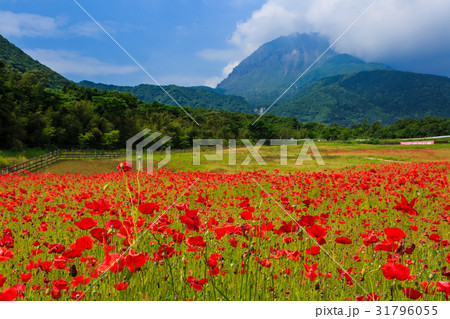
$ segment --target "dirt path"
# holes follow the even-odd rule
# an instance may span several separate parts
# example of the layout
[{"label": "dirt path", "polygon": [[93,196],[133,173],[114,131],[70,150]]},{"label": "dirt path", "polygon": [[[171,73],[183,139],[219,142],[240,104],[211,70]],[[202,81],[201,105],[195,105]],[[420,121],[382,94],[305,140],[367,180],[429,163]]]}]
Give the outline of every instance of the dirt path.
[{"label": "dirt path", "polygon": [[386,162],[401,163],[411,163],[407,161],[402,161],[390,160],[378,158],[368,157],[364,157],[364,159],[375,160],[383,161]]}]

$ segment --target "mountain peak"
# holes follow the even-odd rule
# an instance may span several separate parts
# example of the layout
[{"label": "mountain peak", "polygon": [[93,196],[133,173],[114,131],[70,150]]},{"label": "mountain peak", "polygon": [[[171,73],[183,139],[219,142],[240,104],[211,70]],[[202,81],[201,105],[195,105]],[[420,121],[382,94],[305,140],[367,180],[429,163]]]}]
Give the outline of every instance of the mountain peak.
[{"label": "mountain peak", "polygon": [[[266,106],[272,102],[304,72],[329,46],[329,40],[318,33],[296,33],[286,36],[282,36],[264,44],[248,57],[241,62],[218,86],[219,89],[226,90],[227,94],[241,95],[256,106]],[[299,89],[312,82],[329,76],[378,69],[386,69],[387,67],[381,64],[367,63],[357,58],[347,54],[339,54],[330,49],[315,66],[297,82],[288,95],[293,95]]]}]

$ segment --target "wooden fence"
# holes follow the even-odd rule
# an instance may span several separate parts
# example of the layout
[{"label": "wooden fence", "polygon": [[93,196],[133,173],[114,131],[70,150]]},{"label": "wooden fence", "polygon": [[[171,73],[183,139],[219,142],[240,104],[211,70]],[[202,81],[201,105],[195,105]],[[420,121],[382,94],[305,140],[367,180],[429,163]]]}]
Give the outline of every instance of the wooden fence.
[{"label": "wooden fence", "polygon": [[125,157],[125,150],[115,151],[93,150],[59,150],[37,157],[33,158],[21,163],[16,164],[0,170],[2,175],[3,174],[18,172],[23,172],[36,170],[40,168],[45,167],[56,162],[60,160],[67,160],[90,159],[109,159],[121,157]]}]

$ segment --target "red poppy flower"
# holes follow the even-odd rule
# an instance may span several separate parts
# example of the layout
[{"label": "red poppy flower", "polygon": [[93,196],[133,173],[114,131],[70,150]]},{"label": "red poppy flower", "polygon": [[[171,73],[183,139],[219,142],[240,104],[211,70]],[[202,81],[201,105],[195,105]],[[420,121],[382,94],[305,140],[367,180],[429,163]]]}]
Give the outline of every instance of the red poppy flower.
[{"label": "red poppy flower", "polygon": [[14,258],[14,255],[9,249],[5,248],[0,248],[0,262],[5,262],[12,258]]},{"label": "red poppy flower", "polygon": [[159,203],[145,203],[138,206],[138,210],[141,211],[139,212],[145,215],[149,215],[151,217],[155,216],[154,213],[154,211],[158,209],[159,205]]},{"label": "red poppy flower", "polygon": [[272,266],[271,262],[267,259],[263,259],[265,260],[260,260],[260,262],[259,262],[261,266],[268,268],[270,268]]},{"label": "red poppy flower", "polygon": [[416,300],[422,297],[423,295],[422,293],[412,288],[408,287],[409,288],[402,288],[403,292],[404,292],[405,296],[411,299]]},{"label": "red poppy flower", "polygon": [[119,291],[127,289],[129,285],[129,283],[125,282],[120,282],[116,284],[114,284],[114,288]]},{"label": "red poppy flower", "polygon": [[30,281],[32,277],[32,273],[30,272],[26,274],[21,274],[19,275],[19,279],[24,282],[26,282]]},{"label": "red poppy flower", "polygon": [[398,241],[403,238],[407,235],[404,231],[398,228],[385,228],[384,231],[389,241]]},{"label": "red poppy flower", "polygon": [[436,242],[440,242],[441,240],[441,236],[437,234],[433,234],[429,236],[428,235],[428,239],[429,239]]},{"label": "red poppy flower", "polygon": [[326,232],[324,228],[322,226],[314,224],[315,225],[313,225],[307,229],[307,231],[312,237],[316,238],[316,239],[325,237],[327,233]]},{"label": "red poppy flower", "polygon": [[318,268],[318,264],[316,263],[311,266],[306,263],[304,263],[304,267],[306,271],[305,274],[305,278],[309,278],[311,281],[315,281],[316,277],[317,279],[317,275],[315,272]]},{"label": "red poppy flower", "polygon": [[63,290],[67,292],[68,292],[68,286],[67,282],[63,279],[58,279],[60,280],[54,280],[52,283],[53,286],[59,290]]},{"label": "red poppy flower", "polygon": [[55,286],[51,291],[51,295],[53,299],[57,300],[58,299],[62,296],[61,292],[62,291],[57,288]]},{"label": "red poppy flower", "polygon": [[48,260],[41,261],[39,258],[37,262],[37,267],[41,270],[47,272],[47,273],[51,271],[52,270],[53,262],[51,261],[46,261]]},{"label": "red poppy flower", "polygon": [[249,207],[249,200],[247,197],[246,199],[242,201],[242,202],[237,205],[242,208],[246,208]]},{"label": "red poppy flower", "polygon": [[0,275],[0,288],[2,288],[7,279],[6,277],[1,274]]},{"label": "red poppy flower", "polygon": [[73,291],[71,293],[71,299],[77,301],[79,301],[85,298],[85,293],[82,291],[77,291],[79,292]]},{"label": "red poppy flower", "polygon": [[68,249],[61,255],[65,258],[76,258],[81,256],[82,252],[83,251],[77,250],[72,250]]},{"label": "red poppy flower", "polygon": [[190,275],[187,279],[187,281],[191,286],[193,288],[197,291],[201,291],[203,286],[203,285],[207,283],[207,278],[199,279],[198,280],[191,276]]},{"label": "red poppy flower", "polygon": [[172,232],[172,237],[174,242],[177,243],[182,243],[184,241],[185,237],[185,235],[183,233],[179,232],[174,232],[173,234]]},{"label": "red poppy flower", "polygon": [[[282,225],[278,230],[274,230],[274,234],[275,233],[279,235],[283,235],[281,234],[286,233],[294,232],[298,230],[299,226],[298,224],[291,221],[290,222],[282,221]],[[315,229],[311,230],[314,232]],[[320,225],[319,227],[321,228]],[[318,229],[317,231],[319,231]]]},{"label": "red poppy flower", "polygon": [[171,246],[166,244],[164,244],[159,247],[157,252],[153,252],[153,254],[154,258],[151,260],[158,261],[164,259],[166,259],[171,257],[174,255],[175,251],[174,247]]},{"label": "red poppy flower", "polygon": [[0,294],[0,301],[14,301],[18,294],[18,293],[17,289],[13,287],[11,287],[4,289]]},{"label": "red poppy flower", "polygon": [[450,263],[450,251],[447,255],[446,259],[447,263]]},{"label": "red poppy flower", "polygon": [[89,236],[83,236],[79,238],[76,241],[75,245],[72,245],[71,248],[75,250],[83,251],[86,250],[90,250],[93,248],[93,244],[94,240]]},{"label": "red poppy flower", "polygon": [[106,230],[102,228],[95,228],[90,231],[90,235],[103,244],[108,237],[108,234]]},{"label": "red poppy flower", "polygon": [[208,270],[208,275],[211,276],[215,276],[219,274],[220,272],[219,266],[218,268],[217,266],[215,267],[211,270],[212,269]]},{"label": "red poppy flower", "polygon": [[111,208],[111,206],[108,201],[107,201],[102,198],[101,197],[98,201],[88,202],[85,203],[85,207],[91,209],[91,211],[89,211],[89,214],[94,215],[102,215],[103,213]]},{"label": "red poppy flower", "polygon": [[353,267],[350,267],[346,272],[340,268],[336,268],[339,274],[338,280],[339,279],[342,277],[344,277],[346,279],[346,283],[351,286],[353,283],[353,281],[351,275],[350,275],[353,269]]},{"label": "red poppy flower", "polygon": [[12,287],[13,289],[14,287],[17,291],[17,297],[15,298],[22,298],[24,297],[25,285],[23,284],[17,284]]},{"label": "red poppy flower", "polygon": [[122,271],[124,269],[125,265],[124,258],[121,254],[115,253],[109,254],[107,253],[102,263],[99,267],[99,271],[104,272],[108,271],[109,270],[113,272],[114,273],[118,273]]},{"label": "red poppy flower", "polygon": [[438,293],[439,292],[444,292],[448,294],[450,294],[450,282],[444,281],[437,281],[436,284]]},{"label": "red poppy flower", "polygon": [[64,245],[56,243],[57,244],[53,244],[48,247],[49,249],[49,253],[52,254],[60,254],[66,250],[64,249],[66,249]]},{"label": "red poppy flower", "polygon": [[128,254],[125,258],[125,264],[131,273],[135,272],[147,262],[150,258],[147,253],[142,252],[138,254],[135,254],[134,250],[131,249]]},{"label": "red poppy flower", "polygon": [[347,237],[340,237],[336,238],[336,243],[343,244],[352,244],[352,239],[351,239]]},{"label": "red poppy flower", "polygon": [[314,216],[308,215],[302,215],[298,223],[302,226],[304,227],[307,226],[313,226],[311,225],[315,224],[315,220]]},{"label": "red poppy flower", "polygon": [[230,237],[228,240],[228,241],[232,247],[235,247],[233,248],[237,247],[238,243],[236,239],[234,238],[236,237]]},{"label": "red poppy flower", "polygon": [[118,164],[117,169],[117,170],[121,171],[126,172],[130,171],[132,169],[132,165],[130,163],[126,162],[122,162]]},{"label": "red poppy flower", "polygon": [[243,218],[245,220],[252,220],[254,216],[253,215],[252,213],[247,210],[245,210],[240,214],[241,218]]},{"label": "red poppy flower", "polygon": [[411,244],[409,248],[408,246],[405,250],[406,253],[408,254],[412,254],[414,251],[416,247],[416,245],[415,244]]},{"label": "red poppy flower", "polygon": [[432,294],[432,295],[436,293],[436,289],[433,290],[434,286],[435,286],[436,282],[433,281],[429,283],[427,282],[421,282],[420,285],[424,290],[425,293],[428,294]]},{"label": "red poppy flower", "polygon": [[190,237],[187,239],[187,243],[192,246],[205,247],[206,247],[206,242],[204,241],[202,236],[193,236],[195,237]]},{"label": "red poppy flower", "polygon": [[209,259],[208,260],[208,266],[211,268],[213,268],[217,266],[219,258],[221,257],[221,255],[217,253],[213,254],[211,254]]},{"label": "red poppy flower", "polygon": [[402,211],[405,213],[410,214],[408,215],[418,216],[418,215],[417,211],[413,208],[416,202],[417,202],[417,198],[415,198],[409,203],[406,198],[402,195],[401,196],[401,201],[399,202],[395,201],[395,202],[397,205],[393,207],[396,210]]},{"label": "red poppy flower", "polygon": [[91,218],[82,218],[81,220],[74,223],[74,225],[81,229],[82,230],[87,230],[92,228],[96,226],[98,222],[98,221]]},{"label": "red poppy flower", "polygon": [[185,211],[185,215],[180,216],[180,222],[186,225],[188,230],[193,230],[197,231],[199,230],[199,226],[202,224],[201,221],[198,216],[198,211],[200,210],[194,210],[186,208]]},{"label": "red poppy flower", "polygon": [[368,301],[376,301],[381,300],[381,296],[380,296],[374,292],[367,294],[366,299]]},{"label": "red poppy flower", "polygon": [[[14,246],[14,239],[12,235],[12,231],[8,228],[5,228],[3,231],[3,235],[4,236],[0,237],[0,247],[9,248],[13,248]],[[26,219],[24,216],[23,220],[26,221],[31,221],[31,219]],[[28,216],[27,216],[28,218],[30,217]]]},{"label": "red poppy flower", "polygon": [[89,277],[85,277],[85,275],[79,275],[81,276],[74,277],[70,284],[71,284],[72,287],[75,288],[79,285],[86,285],[90,282],[91,278]]},{"label": "red poppy flower", "polygon": [[320,252],[320,247],[318,246],[313,246],[311,247],[304,252],[309,255],[314,255],[312,256],[319,254]]},{"label": "red poppy flower", "polygon": [[377,251],[393,252],[397,250],[398,245],[394,243],[387,240],[384,240],[383,242],[376,244],[374,250]]},{"label": "red poppy flower", "polygon": [[[363,241],[364,245],[367,246],[371,245],[371,244],[379,242],[379,238],[373,234],[369,235],[365,234],[363,235],[367,236],[364,240]],[[364,234],[362,234],[360,234],[362,235]]]},{"label": "red poppy flower", "polygon": [[387,263],[382,266],[383,275],[385,278],[390,280],[395,279],[401,281],[413,279],[416,277],[410,275],[410,269],[406,266],[402,264],[394,263]]}]

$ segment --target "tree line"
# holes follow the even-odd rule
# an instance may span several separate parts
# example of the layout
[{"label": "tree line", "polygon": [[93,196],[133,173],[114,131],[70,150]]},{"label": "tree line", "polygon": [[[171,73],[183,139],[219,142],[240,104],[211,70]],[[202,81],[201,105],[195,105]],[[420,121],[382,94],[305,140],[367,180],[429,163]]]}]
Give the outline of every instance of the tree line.
[{"label": "tree line", "polygon": [[358,138],[382,139],[420,137],[450,134],[450,119],[431,117],[417,120],[411,119],[403,119],[390,126],[382,126],[379,122],[369,123],[365,122],[349,127],[311,122],[303,124],[294,118],[281,117],[270,114],[265,115],[253,125],[258,116],[254,114],[219,111],[197,108],[185,108],[196,120],[200,125],[195,124],[181,108],[167,105],[157,102],[145,103],[129,93],[111,92],[88,88],[72,83],[58,90],[48,89],[47,75],[38,71],[20,72],[0,62],[0,137],[2,149],[37,147],[49,146],[116,149],[124,147],[127,139],[146,128],[159,132],[173,138],[168,144],[175,148],[192,147],[192,139],[249,139],[253,140],[277,138],[290,139],[314,138],[328,140],[346,140]]}]

